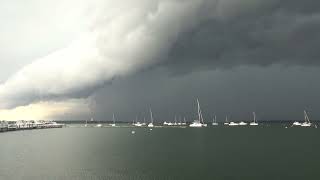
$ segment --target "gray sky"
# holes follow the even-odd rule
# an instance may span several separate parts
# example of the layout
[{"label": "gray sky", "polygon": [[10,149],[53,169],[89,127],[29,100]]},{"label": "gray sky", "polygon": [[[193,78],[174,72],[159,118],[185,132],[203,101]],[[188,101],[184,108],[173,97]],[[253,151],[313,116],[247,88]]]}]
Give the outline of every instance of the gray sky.
[{"label": "gray sky", "polygon": [[183,117],[186,116],[189,120],[196,117],[196,104],[195,99],[199,98],[206,119],[210,121],[214,113],[220,120],[224,120],[225,116],[229,115],[231,119],[237,120],[241,119],[246,120],[252,119],[252,111],[256,111],[259,119],[264,120],[282,120],[303,119],[303,109],[308,110],[312,115],[311,117],[316,118],[320,116],[318,109],[320,106],[317,96],[320,89],[317,78],[319,74],[319,68],[303,67],[286,67],[278,65],[273,65],[267,67],[247,66],[221,70],[196,71],[188,74],[174,76],[163,69],[156,69],[138,74],[129,78],[117,80],[111,85],[101,89],[93,96],[97,104],[94,109],[97,113],[95,118],[102,119],[107,119],[112,117],[112,113],[116,113],[120,119],[131,120],[137,116],[141,118],[145,117],[149,118],[148,108],[152,107],[156,119],[160,120],[173,119],[175,115]]},{"label": "gray sky", "polygon": [[[176,116],[185,116],[189,119],[194,118],[195,99],[199,97],[207,120],[214,113],[221,118],[227,114],[236,119],[251,119],[251,112],[255,110],[260,118],[266,120],[278,120],[301,119],[304,108],[310,111],[312,119],[320,119],[320,105],[317,100],[320,87],[316,81],[319,76],[320,40],[320,2],[313,0],[300,1],[290,0],[249,0],[239,1],[227,0],[213,1],[209,0],[189,1],[172,0],[168,1],[138,1],[127,4],[124,0],[117,2],[96,0],[92,1],[46,1],[32,0],[28,3],[15,0],[0,1],[0,19],[3,24],[0,30],[0,57],[1,61],[0,82],[0,93],[1,107],[10,109],[42,102],[69,102],[78,99],[87,104],[97,119],[108,119],[114,111],[123,120],[131,121],[136,116],[143,117],[149,106],[153,108],[157,119],[167,119]],[[62,112],[50,113],[50,117],[61,119],[83,119],[92,116],[88,112],[78,108],[73,108]]]}]

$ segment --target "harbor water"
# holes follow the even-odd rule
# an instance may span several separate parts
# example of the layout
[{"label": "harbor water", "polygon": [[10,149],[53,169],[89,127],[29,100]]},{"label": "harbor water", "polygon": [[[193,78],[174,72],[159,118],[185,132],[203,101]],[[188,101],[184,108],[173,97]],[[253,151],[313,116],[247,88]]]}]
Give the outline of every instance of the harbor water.
[{"label": "harbor water", "polygon": [[289,179],[317,179],[320,175],[320,129],[312,128],[284,128],[284,126],[252,127],[226,127],[222,126],[202,128],[153,128],[152,131],[148,128],[120,127],[111,128],[81,127],[81,124],[59,129],[46,129],[27,131],[19,131],[0,133],[0,179],[7,180],[97,180],[112,179],[119,180],[134,179],[139,180],[162,179],[247,179]]}]

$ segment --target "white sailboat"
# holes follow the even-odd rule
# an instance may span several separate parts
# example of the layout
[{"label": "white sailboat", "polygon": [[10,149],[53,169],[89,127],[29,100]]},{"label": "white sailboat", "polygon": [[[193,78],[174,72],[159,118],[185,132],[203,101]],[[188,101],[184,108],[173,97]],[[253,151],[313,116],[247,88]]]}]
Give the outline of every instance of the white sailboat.
[{"label": "white sailboat", "polygon": [[151,121],[148,125],[148,127],[154,127],[153,122],[153,116],[151,108],[150,109],[150,115]]},{"label": "white sailboat", "polygon": [[213,119],[212,125],[215,126],[217,126],[218,125],[216,117],[216,114]]},{"label": "white sailboat", "polygon": [[301,123],[297,121],[296,121],[291,125],[294,126],[301,126],[303,124]]},{"label": "white sailboat", "polygon": [[133,126],[138,127],[142,127],[143,125],[143,123],[141,123],[137,120],[137,116],[135,121],[133,121]]},{"label": "white sailboat", "polygon": [[142,127],[143,126],[142,123],[138,122],[137,122],[133,125],[137,127]]},{"label": "white sailboat", "polygon": [[[302,124],[302,123],[298,121],[294,121],[296,122],[293,122],[292,126],[301,126]],[[306,121],[305,111],[304,112],[304,117]]]},{"label": "white sailboat", "polygon": [[185,116],[184,118],[184,122],[181,124],[185,126],[187,124],[186,121]]},{"label": "white sailboat", "polygon": [[146,121],[144,116],[144,123],[143,121],[142,126],[146,126]]},{"label": "white sailboat", "polygon": [[204,124],[204,123],[201,110],[199,101],[197,98],[198,113],[198,119],[193,121],[189,126],[192,127],[206,127],[207,125],[208,124]]},{"label": "white sailboat", "polygon": [[85,126],[86,128],[88,125],[87,121],[86,119]]},{"label": "white sailboat", "polygon": [[242,121],[238,124],[241,126],[246,126],[248,124],[246,122]]},{"label": "white sailboat", "polygon": [[[100,123],[95,126],[96,127],[102,127],[102,123],[101,125]],[[94,122],[94,119],[92,117],[90,121],[93,122]]]},{"label": "white sailboat", "polygon": [[239,124],[235,122],[232,121],[227,125],[232,126],[238,126]]},{"label": "white sailboat", "polygon": [[100,123],[95,126],[97,127],[102,127],[102,123],[101,125]]},{"label": "white sailboat", "polygon": [[254,116],[253,122],[250,123],[250,126],[258,126],[258,124],[256,120],[256,115],[254,111],[253,114],[253,118]]},{"label": "white sailboat", "polygon": [[224,125],[229,125],[228,116],[226,116],[225,120]]},{"label": "white sailboat", "polygon": [[311,127],[312,125],[312,123],[311,123],[307,113],[308,112],[304,111],[305,123],[304,121],[301,125],[301,127]]},{"label": "white sailboat", "polygon": [[182,125],[181,118],[179,115],[179,119],[178,126],[181,126]]},{"label": "white sailboat", "polygon": [[177,122],[176,115],[174,119],[174,124],[172,125],[177,126],[178,125]]},{"label": "white sailboat", "polygon": [[238,126],[239,124],[235,122],[232,122],[232,120],[229,124],[229,126]]},{"label": "white sailboat", "polygon": [[109,126],[115,127],[116,126],[115,121],[115,115],[113,113],[113,123],[108,125],[111,125]]}]

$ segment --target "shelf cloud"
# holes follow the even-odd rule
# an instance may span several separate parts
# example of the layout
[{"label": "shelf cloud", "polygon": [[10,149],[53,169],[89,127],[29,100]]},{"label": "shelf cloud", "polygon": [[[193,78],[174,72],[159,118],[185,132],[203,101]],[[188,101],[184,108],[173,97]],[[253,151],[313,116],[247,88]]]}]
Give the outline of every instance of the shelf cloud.
[{"label": "shelf cloud", "polygon": [[69,45],[34,61],[20,70],[6,81],[0,85],[0,99],[2,108],[12,108],[42,101],[85,98],[89,96],[99,88],[118,78],[127,76],[153,66],[163,66],[169,69],[174,73],[187,73],[199,69],[206,69],[225,68],[243,65],[256,65],[263,66],[272,64],[301,65],[318,64],[320,54],[317,48],[320,44],[320,4],[310,0],[303,1],[275,0],[268,1],[262,0],[246,0],[242,1],[226,0],[183,0],[161,0],[149,1],[145,0],[133,1],[104,1],[96,0],[88,4],[83,3],[83,8],[86,13],[87,28]]}]

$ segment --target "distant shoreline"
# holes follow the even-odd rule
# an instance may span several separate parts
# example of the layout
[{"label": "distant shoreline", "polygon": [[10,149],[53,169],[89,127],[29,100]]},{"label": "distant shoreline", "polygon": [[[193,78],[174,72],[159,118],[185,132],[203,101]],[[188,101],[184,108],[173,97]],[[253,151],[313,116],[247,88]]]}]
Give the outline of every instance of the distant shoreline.
[{"label": "distant shoreline", "polygon": [[[260,123],[291,123],[295,121],[299,121],[303,122],[303,120],[271,120],[265,120],[263,121],[257,121]],[[56,120],[54,121],[66,124],[81,124],[86,122],[86,120],[68,120],[70,121],[62,120]],[[113,123],[113,121],[106,121],[103,120],[99,121],[95,121],[89,122],[88,120],[88,124],[92,124],[101,123],[105,124],[106,123]],[[117,124],[130,124],[133,122],[117,121]],[[161,124],[164,122],[160,121],[158,122],[154,122],[157,124]],[[320,122],[319,120],[311,120],[314,122]],[[218,123],[224,123],[224,121],[218,121]],[[206,123],[211,123],[211,121],[206,121]],[[233,121],[236,122],[240,122],[241,120],[237,121]],[[250,121],[244,121],[247,122],[252,122]],[[192,123],[190,122],[186,121],[188,122],[186,123]]]}]

